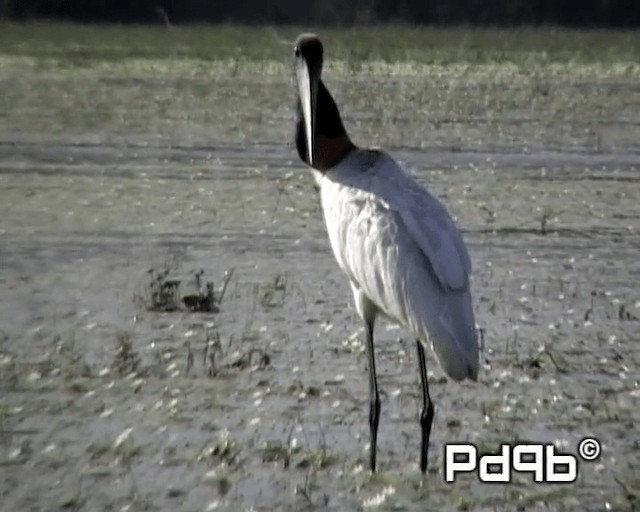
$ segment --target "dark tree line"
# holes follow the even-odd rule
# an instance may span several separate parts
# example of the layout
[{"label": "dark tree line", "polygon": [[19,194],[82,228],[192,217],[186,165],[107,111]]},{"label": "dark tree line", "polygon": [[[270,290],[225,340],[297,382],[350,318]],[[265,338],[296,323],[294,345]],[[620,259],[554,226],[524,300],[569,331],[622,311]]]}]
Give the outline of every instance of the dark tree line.
[{"label": "dark tree line", "polygon": [[404,21],[419,24],[526,25],[553,25],[595,27],[640,27],[640,0],[392,0],[139,0],[0,0],[0,17],[15,19],[52,18],[80,21],[151,23],[235,22],[254,24],[263,23],[288,24],[319,24],[342,25],[395,21]]}]

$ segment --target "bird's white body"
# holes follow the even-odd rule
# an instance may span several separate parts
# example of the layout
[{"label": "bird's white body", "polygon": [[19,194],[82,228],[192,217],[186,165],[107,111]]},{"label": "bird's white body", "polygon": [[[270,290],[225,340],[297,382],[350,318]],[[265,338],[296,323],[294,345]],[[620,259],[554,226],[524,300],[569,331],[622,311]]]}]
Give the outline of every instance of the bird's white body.
[{"label": "bird's white body", "polygon": [[365,322],[373,322],[379,311],[411,331],[421,341],[429,340],[445,372],[454,379],[478,378],[478,345],[471,299],[469,277],[472,266],[460,233],[443,205],[407,174],[389,155],[380,151],[355,149],[336,165],[321,173],[315,170],[315,176],[320,188],[322,206],[330,242],[337,262],[350,279],[358,312]]}]

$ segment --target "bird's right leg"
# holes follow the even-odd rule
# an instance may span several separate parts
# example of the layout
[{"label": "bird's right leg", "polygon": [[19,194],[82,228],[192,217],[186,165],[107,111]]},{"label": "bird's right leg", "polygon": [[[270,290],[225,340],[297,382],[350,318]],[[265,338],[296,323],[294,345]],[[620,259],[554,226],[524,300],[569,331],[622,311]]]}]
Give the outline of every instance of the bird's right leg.
[{"label": "bird's right leg", "polygon": [[369,416],[370,434],[370,468],[372,472],[376,471],[377,434],[380,414],[380,402],[377,381],[373,337],[373,321],[365,321],[366,338],[369,361],[369,384],[370,406]]},{"label": "bird's right leg", "polygon": [[430,435],[433,421],[434,411],[433,403],[429,393],[425,353],[423,343],[418,339],[416,341],[423,396],[423,406],[420,418],[421,429],[422,431],[421,451],[420,468],[423,474],[426,472],[428,461],[428,452]]}]

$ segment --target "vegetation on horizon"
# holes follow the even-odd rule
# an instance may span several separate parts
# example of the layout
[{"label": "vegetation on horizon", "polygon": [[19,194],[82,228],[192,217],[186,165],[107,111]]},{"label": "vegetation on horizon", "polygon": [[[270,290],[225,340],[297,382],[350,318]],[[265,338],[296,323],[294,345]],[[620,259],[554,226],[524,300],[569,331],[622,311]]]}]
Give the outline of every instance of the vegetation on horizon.
[{"label": "vegetation on horizon", "polygon": [[196,25],[171,27],[118,25],[82,25],[66,23],[37,22],[26,24],[3,23],[0,32],[0,55],[50,59],[85,59],[115,61],[131,58],[160,59],[190,59],[213,60],[225,59],[281,61],[288,54],[287,47],[301,31],[315,31],[332,44],[327,50],[333,60],[363,61],[368,60],[389,62],[410,61],[423,63],[472,62],[518,62],[534,53],[551,62],[640,62],[640,39],[634,31],[616,30],[579,30],[551,28],[485,28],[463,27],[449,28],[421,27],[397,24],[354,27],[349,29],[310,27],[249,27],[238,25]]}]

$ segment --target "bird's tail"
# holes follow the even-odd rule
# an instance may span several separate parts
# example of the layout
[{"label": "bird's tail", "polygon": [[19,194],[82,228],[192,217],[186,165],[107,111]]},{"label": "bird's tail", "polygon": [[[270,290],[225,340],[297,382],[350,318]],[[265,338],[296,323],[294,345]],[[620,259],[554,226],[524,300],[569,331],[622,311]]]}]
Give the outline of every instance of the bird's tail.
[{"label": "bird's tail", "polygon": [[444,371],[455,380],[462,380],[468,378],[472,380],[477,380],[479,368],[479,355],[477,334],[471,300],[470,293],[466,291],[459,294],[453,294],[444,301],[445,303],[439,312],[434,328],[429,330],[429,338],[432,342],[432,346]]},{"label": "bird's tail", "polygon": [[479,350],[471,299],[469,290],[463,290],[458,292],[450,291],[445,295],[435,295],[432,290],[423,289],[419,291],[423,298],[428,295],[429,300],[419,300],[415,302],[422,305],[422,310],[413,318],[420,318],[420,325],[412,326],[415,331],[420,334],[421,339],[430,341],[439,361],[441,366],[448,376],[455,380],[461,380],[466,379],[477,380],[479,368]]}]

